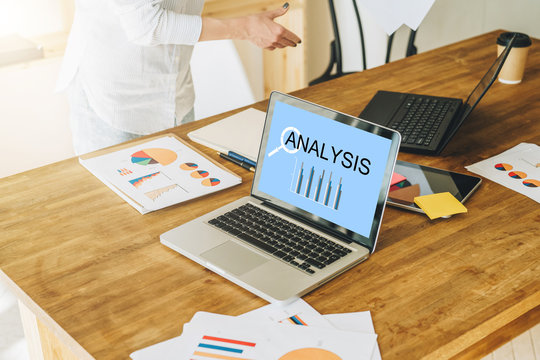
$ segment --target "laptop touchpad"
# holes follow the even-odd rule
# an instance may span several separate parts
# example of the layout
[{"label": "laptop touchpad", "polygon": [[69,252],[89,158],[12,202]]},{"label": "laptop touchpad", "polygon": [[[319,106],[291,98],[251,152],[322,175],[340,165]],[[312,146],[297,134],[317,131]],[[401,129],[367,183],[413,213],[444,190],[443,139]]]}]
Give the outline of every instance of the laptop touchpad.
[{"label": "laptop touchpad", "polygon": [[238,276],[243,274],[263,264],[268,261],[268,259],[242,246],[231,241],[228,241],[203,253],[200,256],[208,261],[212,264],[227,272],[231,273]]}]

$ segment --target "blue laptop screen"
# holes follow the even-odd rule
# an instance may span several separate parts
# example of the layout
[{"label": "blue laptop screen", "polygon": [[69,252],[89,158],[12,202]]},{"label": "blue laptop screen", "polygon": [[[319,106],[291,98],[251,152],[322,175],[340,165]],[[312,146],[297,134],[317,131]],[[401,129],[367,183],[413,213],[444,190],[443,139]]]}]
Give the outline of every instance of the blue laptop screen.
[{"label": "blue laptop screen", "polygon": [[266,149],[261,167],[258,168],[258,190],[321,218],[366,237],[370,236],[385,174],[388,164],[392,143],[390,139],[285,103],[277,100],[274,105],[270,126],[266,140]]}]

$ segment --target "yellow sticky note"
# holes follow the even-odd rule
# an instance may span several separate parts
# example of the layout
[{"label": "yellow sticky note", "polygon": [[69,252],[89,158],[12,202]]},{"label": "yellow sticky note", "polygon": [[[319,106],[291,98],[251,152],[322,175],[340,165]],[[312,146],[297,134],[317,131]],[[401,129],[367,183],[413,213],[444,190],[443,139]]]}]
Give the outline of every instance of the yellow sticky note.
[{"label": "yellow sticky note", "polygon": [[449,192],[445,192],[415,197],[414,201],[428,216],[432,220],[440,217],[447,216],[459,213],[466,213],[467,211],[466,207],[462,204]]}]

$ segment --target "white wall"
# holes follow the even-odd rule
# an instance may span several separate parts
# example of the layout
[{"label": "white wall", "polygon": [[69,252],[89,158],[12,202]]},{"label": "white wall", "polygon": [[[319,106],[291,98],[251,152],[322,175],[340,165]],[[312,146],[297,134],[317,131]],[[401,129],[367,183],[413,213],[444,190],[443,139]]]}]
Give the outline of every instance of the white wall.
[{"label": "white wall", "polygon": [[4,154],[4,159],[0,168],[0,178],[74,156],[71,141],[71,135],[69,130],[67,101],[65,95],[54,93],[54,88],[60,65],[61,58],[52,58],[32,62],[25,64],[0,67],[0,129],[0,153]]}]

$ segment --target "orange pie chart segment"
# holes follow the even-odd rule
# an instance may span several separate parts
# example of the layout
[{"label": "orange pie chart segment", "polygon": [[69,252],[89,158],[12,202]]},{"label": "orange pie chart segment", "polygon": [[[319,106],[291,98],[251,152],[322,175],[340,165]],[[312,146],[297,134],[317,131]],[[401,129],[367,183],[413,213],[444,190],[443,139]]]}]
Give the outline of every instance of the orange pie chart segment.
[{"label": "orange pie chart segment", "polygon": [[168,149],[158,148],[151,148],[149,149],[144,149],[143,151],[148,157],[153,159],[162,165],[168,165],[174,162],[177,158],[177,154],[173,151]]},{"label": "orange pie chart segment", "polygon": [[316,348],[302,348],[304,349],[299,349],[291,351],[279,358],[279,360],[343,360],[334,353],[327,350]]}]

